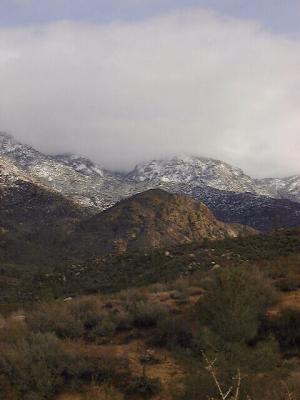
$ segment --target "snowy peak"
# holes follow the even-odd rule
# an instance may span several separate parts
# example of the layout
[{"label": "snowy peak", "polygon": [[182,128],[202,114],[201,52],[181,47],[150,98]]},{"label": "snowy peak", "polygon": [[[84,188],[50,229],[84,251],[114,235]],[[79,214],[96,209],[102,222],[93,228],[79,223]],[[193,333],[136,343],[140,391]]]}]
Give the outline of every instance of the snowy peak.
[{"label": "snowy peak", "polygon": [[148,163],[137,165],[133,171],[126,176],[128,180],[134,182],[151,182],[157,184],[169,183],[176,184],[186,184],[193,187],[208,186],[221,190],[230,191],[239,193],[246,192],[276,197],[276,192],[269,188],[257,185],[254,179],[243,173],[241,169],[232,166],[221,161],[208,158],[189,156],[179,156],[166,160],[154,160]]},{"label": "snowy peak", "polygon": [[76,171],[84,175],[89,176],[97,176],[104,177],[104,173],[102,168],[87,158],[82,156],[67,153],[54,156],[53,158],[57,161],[72,168]]}]

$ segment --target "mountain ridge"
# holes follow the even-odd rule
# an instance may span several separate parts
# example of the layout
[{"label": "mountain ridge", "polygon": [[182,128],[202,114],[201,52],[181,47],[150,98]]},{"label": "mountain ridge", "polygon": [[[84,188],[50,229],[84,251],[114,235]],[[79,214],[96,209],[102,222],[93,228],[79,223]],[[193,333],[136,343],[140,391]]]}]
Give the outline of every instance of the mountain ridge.
[{"label": "mountain ridge", "polygon": [[225,222],[241,223],[249,225],[256,229],[266,231],[272,229],[274,220],[279,216],[288,215],[279,226],[286,227],[292,227],[300,224],[299,214],[300,200],[300,175],[284,178],[275,178],[255,179],[245,174],[240,168],[234,167],[227,163],[209,158],[193,156],[178,156],[139,164],[131,171],[127,173],[120,173],[107,170],[85,157],[66,153],[54,156],[44,154],[27,145],[20,144],[11,136],[4,134],[0,134],[0,157],[12,163],[23,174],[57,192],[69,199],[73,202],[95,214],[111,207],[123,199],[150,189],[159,188],[177,194],[187,195],[205,203],[217,216]]}]

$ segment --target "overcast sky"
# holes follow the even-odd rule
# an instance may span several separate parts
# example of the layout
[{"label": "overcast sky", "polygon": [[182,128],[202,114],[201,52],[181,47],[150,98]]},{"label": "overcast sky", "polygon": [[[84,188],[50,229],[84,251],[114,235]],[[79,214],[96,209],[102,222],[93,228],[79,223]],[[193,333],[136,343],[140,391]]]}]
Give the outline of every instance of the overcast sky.
[{"label": "overcast sky", "polygon": [[29,0],[0,0],[0,129],[48,153],[73,152],[88,156],[106,168],[129,169],[140,161],[183,153],[218,158],[240,167],[253,176],[282,176],[300,173],[300,0]]}]

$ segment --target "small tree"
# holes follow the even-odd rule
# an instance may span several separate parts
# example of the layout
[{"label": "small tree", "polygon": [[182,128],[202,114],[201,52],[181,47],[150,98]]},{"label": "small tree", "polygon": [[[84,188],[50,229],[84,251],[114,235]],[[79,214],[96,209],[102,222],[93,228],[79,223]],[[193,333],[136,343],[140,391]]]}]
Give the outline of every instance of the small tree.
[{"label": "small tree", "polygon": [[210,284],[203,299],[198,302],[198,315],[201,323],[208,327],[211,332],[216,335],[223,341],[229,343],[247,343],[255,338],[257,334],[259,326],[259,321],[274,298],[274,289],[265,282],[261,275],[254,275],[242,269],[232,268],[228,268],[218,272]]}]

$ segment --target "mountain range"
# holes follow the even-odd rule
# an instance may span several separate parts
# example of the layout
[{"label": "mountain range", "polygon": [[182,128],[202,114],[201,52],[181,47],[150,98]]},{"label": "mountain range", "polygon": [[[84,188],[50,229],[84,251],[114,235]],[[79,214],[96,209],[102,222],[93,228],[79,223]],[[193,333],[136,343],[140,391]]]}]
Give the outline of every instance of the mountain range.
[{"label": "mountain range", "polygon": [[8,178],[0,184],[8,187],[13,183],[9,180],[10,175],[19,177],[48,189],[52,193],[61,196],[78,208],[84,209],[86,214],[96,214],[113,206],[121,200],[153,188],[159,188],[171,193],[190,196],[204,203],[213,211],[217,218],[227,223],[238,223],[245,224],[262,231],[271,230],[274,226],[285,227],[292,227],[300,224],[300,175],[284,178],[276,178],[256,179],[252,178],[239,169],[221,161],[209,158],[186,156],[178,156],[168,159],[151,161],[137,165],[133,170],[127,173],[106,170],[87,158],[71,154],[51,155],[44,154],[25,144],[18,143],[13,137],[5,134],[0,134],[0,158],[2,162],[2,175]]},{"label": "mountain range", "polygon": [[171,194],[160,189],[152,189],[123,200],[106,210],[95,214],[80,206],[54,190],[34,179],[30,179],[8,161],[0,161],[0,260],[23,264],[34,263],[47,265],[65,260],[84,260],[105,255],[180,245],[185,243],[200,242],[204,239],[213,240],[249,235],[257,232],[252,229],[238,224],[227,224],[217,220],[207,206],[187,196]]}]

